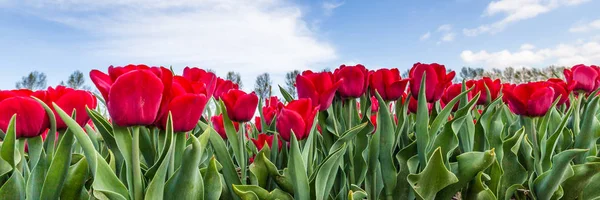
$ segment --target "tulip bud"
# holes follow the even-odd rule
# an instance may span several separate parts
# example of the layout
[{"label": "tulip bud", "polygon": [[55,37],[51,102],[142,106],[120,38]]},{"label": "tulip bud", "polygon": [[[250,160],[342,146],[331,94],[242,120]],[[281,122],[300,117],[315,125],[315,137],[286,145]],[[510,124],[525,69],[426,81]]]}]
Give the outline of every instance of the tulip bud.
[{"label": "tulip bud", "polygon": [[334,71],[334,77],[335,81],[343,81],[339,88],[338,92],[342,98],[357,98],[363,95],[367,89],[368,83],[368,71],[363,65],[359,64],[355,66],[350,66],[342,65]]},{"label": "tulip bud", "polygon": [[432,103],[439,100],[441,97],[445,88],[452,84],[452,81],[455,75],[454,71],[447,73],[445,66],[435,63],[429,64],[415,63],[411,69],[409,73],[410,77],[410,87],[413,98],[418,98],[419,91],[421,86],[421,82],[423,75],[426,75],[425,86],[425,95],[428,103]]},{"label": "tulip bud", "polygon": [[409,80],[407,79],[401,79],[399,71],[396,67],[392,69],[380,69],[376,71],[371,71],[369,81],[370,79],[371,94],[374,95],[377,91],[385,101],[394,101],[398,99],[405,94],[406,87]]},{"label": "tulip bud", "polygon": [[254,115],[258,102],[258,96],[253,92],[248,94],[240,90],[234,89],[224,94],[221,99],[222,99],[224,103],[229,117],[232,121],[241,122],[247,122],[251,120]]},{"label": "tulip bud", "polygon": [[340,86],[343,82],[340,80],[333,83],[333,76],[331,72],[326,72],[314,73],[308,70],[299,75],[296,78],[296,85],[298,93],[298,98],[310,98],[315,105],[319,105],[319,110],[323,111],[328,109],[332,103],[336,91]]},{"label": "tulip bud", "polygon": [[507,103],[511,111],[516,114],[531,117],[539,117],[545,115],[550,108],[553,102],[554,96],[554,89],[545,82],[529,82],[531,83],[520,84],[516,86],[513,90],[504,90],[506,96],[505,103]]}]

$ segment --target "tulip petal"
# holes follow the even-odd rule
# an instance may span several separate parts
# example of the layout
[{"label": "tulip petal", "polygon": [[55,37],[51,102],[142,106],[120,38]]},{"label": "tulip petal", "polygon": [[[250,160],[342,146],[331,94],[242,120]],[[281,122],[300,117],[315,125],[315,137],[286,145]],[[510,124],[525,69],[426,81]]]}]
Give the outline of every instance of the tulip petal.
[{"label": "tulip petal", "polygon": [[251,120],[255,113],[258,102],[258,97],[253,93],[249,94],[242,95],[239,99],[238,99],[233,107],[234,111],[234,115],[229,117],[234,121],[241,122],[246,122]]},{"label": "tulip petal", "polygon": [[554,91],[552,88],[548,87],[543,87],[545,88],[539,88],[534,92],[531,95],[527,103],[527,108],[528,116],[544,116],[548,110],[552,105],[554,97]]},{"label": "tulip petal", "polygon": [[284,140],[290,141],[290,135],[293,131],[298,139],[299,140],[306,138],[305,132],[307,127],[301,115],[294,111],[289,109],[283,108],[277,118],[276,128]]},{"label": "tulip petal", "polygon": [[0,102],[0,123],[0,129],[6,133],[11,117],[15,114],[17,114],[16,121],[16,138],[28,138],[40,135],[48,127],[44,122],[46,121],[47,115],[41,104],[29,97],[24,97],[19,96],[8,98]]},{"label": "tulip petal", "polygon": [[[173,126],[174,132],[187,132],[193,130],[197,124],[203,112],[208,99],[204,94],[185,94],[187,95],[179,96],[175,97],[169,104],[169,110],[173,118]],[[160,124],[162,127],[166,126],[167,121],[167,117],[163,117]]]},{"label": "tulip petal", "polygon": [[296,86],[299,99],[300,98],[311,98],[314,103],[319,102],[319,96],[314,85],[313,84],[309,79],[304,76],[297,76],[296,81]]},{"label": "tulip petal", "polygon": [[114,123],[120,126],[151,125],[156,119],[163,95],[164,86],[161,80],[153,73],[148,70],[135,70],[122,75],[115,81],[110,90],[109,96],[108,107],[109,112]]},{"label": "tulip petal", "polygon": [[104,100],[108,102],[108,98],[110,89],[113,82],[110,77],[106,74],[98,70],[92,70],[90,73],[90,77],[92,81],[96,86],[102,95],[104,99]]}]

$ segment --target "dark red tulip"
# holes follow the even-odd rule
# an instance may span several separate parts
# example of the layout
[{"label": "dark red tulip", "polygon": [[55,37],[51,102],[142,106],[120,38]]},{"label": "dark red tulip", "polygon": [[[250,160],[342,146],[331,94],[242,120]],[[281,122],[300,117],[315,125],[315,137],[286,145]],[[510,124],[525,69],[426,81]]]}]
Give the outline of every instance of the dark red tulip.
[{"label": "dark red tulip", "polygon": [[16,114],[16,128],[15,130],[16,138],[27,138],[39,136],[49,127],[49,122],[47,114],[42,105],[28,95],[34,93],[30,91],[18,90],[9,91],[7,90],[0,90],[0,129],[6,133],[11,117]]},{"label": "dark red tulip", "polygon": [[223,95],[227,93],[230,90],[235,89],[235,90],[239,89],[239,86],[231,81],[230,80],[226,80],[221,78],[217,78],[216,86],[213,96],[217,99],[221,99]]},{"label": "dark red tulip", "polygon": [[341,80],[334,82],[333,80],[333,76],[331,72],[326,72],[314,73],[308,70],[299,75],[296,78],[296,85],[298,93],[298,98],[310,98],[315,105],[319,105],[319,110],[323,111],[328,109],[332,103],[336,91],[340,86],[343,82]]},{"label": "dark red tulip", "polygon": [[[475,81],[474,88],[472,91],[473,92],[473,96],[477,94],[478,93],[480,93],[480,96],[478,100],[477,105],[485,105],[496,99],[498,96],[502,87],[502,82],[498,79],[492,80],[491,78],[487,77],[483,77],[482,79]],[[487,91],[489,90],[490,92],[491,98],[488,98]]]},{"label": "dark red tulip", "polygon": [[455,76],[455,72],[454,71],[447,73],[445,66],[435,63],[429,64],[415,63],[411,69],[409,73],[410,79],[410,87],[413,98],[417,99],[419,90],[421,85],[421,81],[424,74],[426,74],[425,87],[425,94],[427,102],[431,103],[436,101],[440,99],[442,95],[445,88],[452,84],[452,81]]},{"label": "dark red tulip", "polygon": [[232,121],[241,122],[246,122],[251,120],[254,115],[258,103],[258,99],[257,95],[253,92],[248,94],[241,90],[233,89],[222,95],[222,99],[224,103],[229,117]]},{"label": "dark red tulip", "polygon": [[[446,88],[441,98],[441,104],[445,105],[455,98],[461,93],[462,93],[462,83],[456,83],[458,84],[453,84]],[[474,83],[474,81],[467,81],[465,84],[467,89],[471,87]],[[471,100],[473,96],[472,92],[470,92],[466,94],[468,98],[468,100]],[[459,104],[457,102],[452,109],[455,112],[458,108]]]},{"label": "dark red tulip", "polygon": [[272,97],[266,99],[265,102],[265,106],[263,106],[262,110],[264,118],[265,118],[266,124],[270,126],[278,110],[279,105],[282,104],[276,96],[272,96]]},{"label": "dark red tulip", "polygon": [[503,83],[502,86],[502,94],[503,92],[502,100],[505,102],[507,102],[507,98],[505,94],[506,94],[506,91],[512,91],[516,86],[516,84],[508,83]]},{"label": "dark red tulip", "polygon": [[568,103],[570,94],[574,88],[576,84],[568,85],[567,84],[564,80],[556,78],[552,78],[547,81],[549,85],[553,88],[555,93],[554,96],[554,100],[556,100],[560,95],[560,99],[556,106],[564,105],[562,104],[567,103]]},{"label": "dark red tulip", "polygon": [[531,83],[520,84],[516,86],[513,90],[505,90],[506,102],[512,112],[518,115],[526,116],[531,117],[537,117],[545,115],[550,108],[553,102],[554,96],[554,89],[545,82],[529,82]]},{"label": "dark red tulip", "polygon": [[174,76],[169,97],[169,103],[165,105],[166,107],[160,109],[168,111],[159,116],[159,120],[157,124],[159,128],[164,129],[166,128],[168,117],[168,113],[170,112],[172,116],[172,124],[174,132],[186,132],[194,129],[203,113],[204,109],[209,97],[207,93],[209,91],[204,87],[207,85],[198,82],[194,83],[191,82],[183,76]]},{"label": "dark red tulip", "polygon": [[379,103],[376,97],[372,96],[371,99],[371,113],[377,113],[379,109]]},{"label": "dark red tulip", "polygon": [[407,84],[410,81],[407,79],[402,79],[399,72],[397,68],[391,69],[380,69],[376,71],[371,71],[369,80],[370,82],[371,94],[374,95],[376,90],[380,94],[383,100],[388,101],[394,101],[400,98],[405,92]]},{"label": "dark red tulip", "polygon": [[[76,117],[75,120],[79,125],[83,127],[90,119],[87,113],[86,108],[95,109],[97,105],[97,100],[95,96],[88,91],[82,90],[77,90],[63,86],[58,86],[55,88],[49,87],[46,92],[46,96],[43,100],[54,112],[55,116],[59,116],[58,115],[51,103],[56,103],[60,108],[68,114],[71,114],[75,109],[76,113]],[[57,130],[63,130],[67,128],[67,126],[63,120],[60,117],[56,117],[56,125]]]},{"label": "dark red tulip", "polygon": [[[215,130],[223,139],[227,139],[227,136],[224,125],[223,116],[221,113],[220,115],[212,116],[211,118],[211,122]],[[233,122],[233,125],[237,133],[238,130],[239,132],[239,123],[235,122]]]},{"label": "dark red tulip", "polygon": [[172,72],[164,67],[149,67],[145,65],[129,65],[124,67],[116,67],[110,66],[107,74],[97,70],[92,70],[89,75],[107,103],[108,111],[114,123],[120,126],[153,125],[158,118],[168,111],[166,109],[158,110],[165,107],[169,103],[168,99],[172,82]]},{"label": "dark red tulip", "polygon": [[[411,113],[415,113],[416,115],[418,108],[418,101],[416,99],[412,98],[408,98],[408,111]],[[430,113],[433,107],[433,103],[427,103],[428,110]]]},{"label": "dark red tulip", "polygon": [[361,96],[365,93],[368,85],[368,71],[363,65],[359,64],[355,66],[350,66],[342,65],[334,71],[334,80],[343,82],[338,90],[338,92],[342,98],[357,98]]},{"label": "dark red tulip", "polygon": [[592,92],[600,86],[600,71],[598,67],[593,65],[592,66],[588,66],[581,64],[573,66],[571,69],[564,69],[564,75],[568,85],[574,85],[574,90],[583,92],[588,93]]},{"label": "dark red tulip", "polygon": [[183,71],[183,75],[181,75],[187,79],[192,84],[194,88],[200,88],[204,89],[203,93],[209,98],[212,97],[217,85],[217,77],[214,73],[205,71],[205,70],[198,68],[193,67],[195,68],[186,67]]},{"label": "dark red tulip", "polygon": [[318,106],[313,106],[311,98],[302,98],[300,99],[291,101],[285,106],[281,105],[280,111],[277,115],[276,120],[276,126],[277,130],[284,140],[290,141],[290,135],[293,131],[299,141],[308,137],[310,130],[313,124],[314,118],[318,111]]},{"label": "dark red tulip", "polygon": [[257,116],[254,118],[254,122],[255,126],[259,132],[262,132],[262,128],[261,119],[259,116]]},{"label": "dark red tulip", "polygon": [[[265,148],[265,144],[270,148],[272,147],[273,143],[274,135],[268,135],[263,133],[259,133],[261,134],[258,134],[257,139],[252,138],[251,140],[259,151],[263,149],[264,146]],[[282,143],[283,143],[280,139],[278,142],[278,149],[280,150],[282,147]]]}]

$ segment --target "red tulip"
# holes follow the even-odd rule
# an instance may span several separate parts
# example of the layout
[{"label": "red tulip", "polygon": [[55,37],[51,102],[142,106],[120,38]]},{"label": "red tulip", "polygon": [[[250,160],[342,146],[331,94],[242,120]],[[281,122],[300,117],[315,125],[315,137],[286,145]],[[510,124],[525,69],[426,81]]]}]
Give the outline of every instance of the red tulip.
[{"label": "red tulip", "polygon": [[265,100],[266,104],[265,105],[262,109],[263,115],[265,119],[267,125],[270,125],[274,118],[278,110],[279,105],[282,104],[276,96],[273,96]]},{"label": "red tulip", "polygon": [[411,69],[409,73],[410,77],[410,87],[413,98],[417,99],[421,85],[421,81],[424,74],[426,74],[425,86],[425,94],[427,101],[431,103],[436,101],[440,99],[442,95],[445,88],[452,84],[452,81],[455,76],[455,72],[453,71],[447,74],[445,66],[435,63],[429,64],[415,63]]},{"label": "red tulip", "polygon": [[341,80],[334,82],[333,80],[333,76],[331,72],[326,72],[314,73],[308,70],[299,75],[296,78],[296,85],[298,93],[298,98],[310,98],[315,105],[319,105],[319,110],[323,111],[328,109],[332,103],[335,93],[342,83]]},{"label": "red tulip", "polygon": [[172,124],[174,132],[186,132],[194,129],[203,113],[204,109],[209,97],[207,93],[208,91],[205,87],[206,85],[198,82],[194,83],[191,82],[182,76],[174,76],[169,98],[169,103],[160,109],[168,111],[159,116],[158,127],[165,130],[168,118],[168,113],[170,112],[172,116]]},{"label": "red tulip", "polygon": [[567,80],[568,85],[574,85],[574,90],[589,93],[597,89],[600,85],[600,75],[599,70],[600,70],[597,66],[591,65],[593,66],[588,66],[581,64],[573,66],[571,69],[565,69],[564,72],[565,79]]},{"label": "red tulip", "polygon": [[202,88],[206,91],[202,92],[207,96],[207,98],[213,97],[212,96],[215,91],[217,84],[217,77],[214,73],[205,71],[205,70],[198,68],[193,67],[195,68],[186,67],[183,71],[183,77],[189,81],[196,88]]},{"label": "red tulip", "polygon": [[[223,116],[221,113],[220,115],[214,116],[211,117],[211,120],[213,127],[218,134],[224,139],[227,139],[227,136],[224,125]],[[239,132],[239,123],[235,122],[233,122],[233,125],[237,133],[238,130]]]},{"label": "red tulip", "polygon": [[222,99],[224,103],[229,117],[232,121],[241,122],[246,122],[251,120],[254,115],[258,102],[258,96],[253,92],[248,94],[240,90],[235,89],[233,90],[229,90],[226,94],[222,95]]},{"label": "red tulip", "polygon": [[[492,80],[491,78],[487,77],[483,77],[482,79],[475,81],[475,86],[473,90],[473,96],[477,94],[478,93],[480,93],[480,96],[478,100],[477,105],[485,105],[496,99],[498,96],[502,85],[499,79]],[[491,98],[488,98],[487,93],[488,89],[490,92]]]},{"label": "red tulip", "polygon": [[[270,148],[272,147],[273,143],[274,135],[268,135],[263,133],[259,133],[257,139],[252,138],[251,140],[259,151],[263,149],[264,146],[265,148],[265,144]],[[282,147],[282,143],[283,143],[280,139],[278,142],[278,149],[280,150]]]},{"label": "red tulip", "polygon": [[[55,88],[49,87],[46,92],[46,96],[43,100],[54,112],[55,116],[58,116],[52,105],[53,102],[57,104],[63,111],[70,115],[75,109],[76,113],[76,117],[75,121],[82,127],[90,120],[85,107],[92,109],[96,108],[97,104],[97,100],[95,96],[89,92],[84,90],[77,90],[63,86],[58,86]],[[67,128],[67,126],[63,120],[59,117],[57,117],[56,122],[57,130],[63,130]]]},{"label": "red tulip", "polygon": [[504,102],[507,102],[507,98],[506,95],[504,95],[508,91],[512,91],[516,86],[515,84],[509,83],[503,83],[502,86],[502,91],[503,95],[502,99]]},{"label": "red tulip", "polygon": [[553,88],[555,93],[554,96],[554,100],[556,100],[560,95],[560,99],[556,106],[564,105],[562,104],[567,103],[568,103],[570,94],[574,88],[576,84],[568,85],[567,84],[564,80],[556,78],[552,78],[547,81],[549,85]]},{"label": "red tulip", "polygon": [[376,97],[372,96],[371,99],[371,113],[377,113],[379,109],[379,103]]},{"label": "red tulip", "polygon": [[[412,98],[408,98],[408,111],[411,113],[415,113],[416,115],[418,108],[418,101],[416,99]],[[433,103],[427,103],[428,110],[430,113],[433,107]]]},{"label": "red tulip", "polygon": [[290,102],[285,106],[281,105],[281,108],[276,118],[276,127],[278,131],[284,140],[290,141],[290,135],[293,131],[299,141],[300,140],[307,138],[311,129],[313,125],[314,118],[318,111],[318,106],[314,106],[311,99],[307,98],[301,98],[303,99],[294,100]]},{"label": "red tulip", "polygon": [[231,81],[219,78],[217,78],[216,87],[214,93],[214,97],[217,99],[221,99],[224,94],[225,94],[230,90],[235,89],[235,90],[239,89],[239,86]]},{"label": "red tulip", "polygon": [[368,83],[368,71],[363,65],[359,64],[355,66],[350,66],[342,65],[334,71],[334,80],[343,82],[338,90],[338,92],[342,98],[357,98],[363,95],[367,89]]},{"label": "red tulip", "polygon": [[378,92],[385,101],[394,101],[400,98],[405,92],[407,84],[409,80],[407,79],[401,79],[399,71],[396,67],[392,69],[380,69],[376,71],[371,71],[369,81],[370,79],[371,94],[374,95],[376,91]]},{"label": "red tulip", "polygon": [[49,127],[49,120],[46,112],[41,104],[27,95],[27,93],[32,94],[32,91],[15,90],[11,91],[5,90],[0,90],[0,129],[6,133],[11,117],[16,114],[16,128],[15,130],[16,138],[27,138],[39,136]]},{"label": "red tulip", "polygon": [[537,117],[545,115],[550,108],[552,104],[554,97],[554,89],[548,84],[544,82],[531,82],[529,83],[521,84],[516,86],[513,90],[505,90],[506,102],[512,112],[518,115],[533,117]]},{"label": "red tulip", "polygon": [[257,116],[254,118],[254,122],[255,126],[259,132],[262,132],[262,128],[261,119],[259,116]]},{"label": "red tulip", "polygon": [[[453,84],[446,88],[441,98],[441,104],[445,105],[455,98],[461,93],[462,93],[462,83],[456,83],[458,84]],[[474,81],[467,81],[465,84],[467,89],[471,87],[474,83]],[[471,100],[473,96],[471,91],[470,92],[466,94],[468,98],[468,100]],[[452,110],[455,111],[458,109],[459,103],[455,104]]]},{"label": "red tulip", "polygon": [[106,101],[109,113],[114,123],[120,126],[153,125],[157,118],[167,112],[166,109],[158,110],[167,107],[169,94],[172,81],[172,72],[164,67],[149,67],[145,65],[130,65],[123,67],[116,67],[110,66],[108,70],[108,75],[98,70],[91,70],[90,77]]}]

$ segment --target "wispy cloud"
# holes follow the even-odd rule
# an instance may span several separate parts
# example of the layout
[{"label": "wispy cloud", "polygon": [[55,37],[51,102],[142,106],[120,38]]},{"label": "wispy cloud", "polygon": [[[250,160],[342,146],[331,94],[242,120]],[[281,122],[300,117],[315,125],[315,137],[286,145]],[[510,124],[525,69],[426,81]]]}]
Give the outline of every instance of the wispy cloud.
[{"label": "wispy cloud", "polygon": [[489,3],[483,15],[487,17],[501,14],[505,17],[499,21],[493,22],[495,23],[481,25],[475,28],[467,29],[463,29],[463,34],[467,36],[476,36],[485,33],[496,33],[501,31],[510,24],[523,20],[533,18],[541,14],[546,13],[561,7],[577,5],[588,1],[590,0],[500,0]]},{"label": "wispy cloud", "polygon": [[343,5],[344,5],[345,2],[338,2],[330,1],[326,1],[322,3],[322,7],[324,11],[325,15],[329,15],[333,14],[333,11],[337,8]]},{"label": "wispy cloud", "polygon": [[420,40],[422,41],[427,40],[430,38],[431,34],[432,33],[428,32],[420,36]]},{"label": "wispy cloud", "polygon": [[569,32],[587,32],[600,29],[600,19],[596,19],[596,20],[586,23],[579,23],[569,29]]},{"label": "wispy cloud", "polygon": [[450,24],[446,24],[439,26],[437,30],[439,32],[447,32],[452,30],[452,25]]}]

